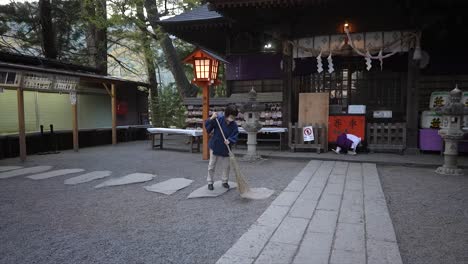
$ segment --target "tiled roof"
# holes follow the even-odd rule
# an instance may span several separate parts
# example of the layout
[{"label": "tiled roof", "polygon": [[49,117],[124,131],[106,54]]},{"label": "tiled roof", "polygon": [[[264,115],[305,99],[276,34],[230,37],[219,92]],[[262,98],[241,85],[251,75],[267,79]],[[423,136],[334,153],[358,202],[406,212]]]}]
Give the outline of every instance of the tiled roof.
[{"label": "tiled roof", "polygon": [[161,24],[173,23],[184,22],[188,22],[206,20],[219,19],[223,19],[223,16],[217,12],[216,11],[212,11],[208,9],[208,4],[206,4],[199,7],[195,8],[191,10],[167,19],[163,20],[160,21]]}]

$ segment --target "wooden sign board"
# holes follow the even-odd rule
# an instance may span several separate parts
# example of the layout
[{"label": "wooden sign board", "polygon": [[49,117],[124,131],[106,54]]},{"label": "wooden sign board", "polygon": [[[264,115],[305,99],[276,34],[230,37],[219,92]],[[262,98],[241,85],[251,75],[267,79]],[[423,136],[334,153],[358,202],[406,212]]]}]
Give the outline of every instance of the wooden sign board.
[{"label": "wooden sign board", "polygon": [[329,107],[329,93],[299,93],[299,105],[298,122],[299,126],[318,123],[319,124],[328,125]]}]

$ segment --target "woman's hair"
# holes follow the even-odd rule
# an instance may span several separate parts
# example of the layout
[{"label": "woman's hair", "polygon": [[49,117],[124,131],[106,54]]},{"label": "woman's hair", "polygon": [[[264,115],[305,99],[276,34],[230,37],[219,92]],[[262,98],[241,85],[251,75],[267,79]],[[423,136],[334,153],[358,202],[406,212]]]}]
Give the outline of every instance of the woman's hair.
[{"label": "woman's hair", "polygon": [[230,104],[226,106],[224,113],[227,118],[229,116],[232,115],[235,117],[237,117],[238,113],[238,111],[237,107],[233,104]]}]

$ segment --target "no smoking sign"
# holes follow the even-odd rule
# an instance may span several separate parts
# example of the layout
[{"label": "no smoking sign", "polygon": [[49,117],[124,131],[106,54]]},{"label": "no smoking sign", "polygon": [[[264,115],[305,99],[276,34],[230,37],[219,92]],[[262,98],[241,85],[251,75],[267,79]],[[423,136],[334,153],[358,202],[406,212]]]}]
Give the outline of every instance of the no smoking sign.
[{"label": "no smoking sign", "polygon": [[314,139],[314,135],[312,126],[305,126],[307,127],[303,127],[303,137],[304,141],[313,141]]}]

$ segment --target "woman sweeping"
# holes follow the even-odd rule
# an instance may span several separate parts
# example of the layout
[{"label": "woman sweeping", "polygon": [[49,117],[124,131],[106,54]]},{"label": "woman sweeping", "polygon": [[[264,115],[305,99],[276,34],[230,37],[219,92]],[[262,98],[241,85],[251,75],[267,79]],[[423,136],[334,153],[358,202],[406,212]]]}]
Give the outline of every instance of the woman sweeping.
[{"label": "woman sweeping", "polygon": [[[205,121],[205,127],[208,133],[213,133],[209,141],[210,155],[207,180],[209,190],[213,190],[214,177],[217,165],[218,165],[218,169],[222,171],[222,187],[229,189],[230,187],[228,183],[230,169],[229,150],[227,146],[237,143],[238,133],[238,126],[235,119],[238,114],[238,110],[235,105],[228,105],[224,111],[224,115],[219,116],[215,111],[209,119]],[[216,118],[226,137],[225,141],[217,123]]]}]

